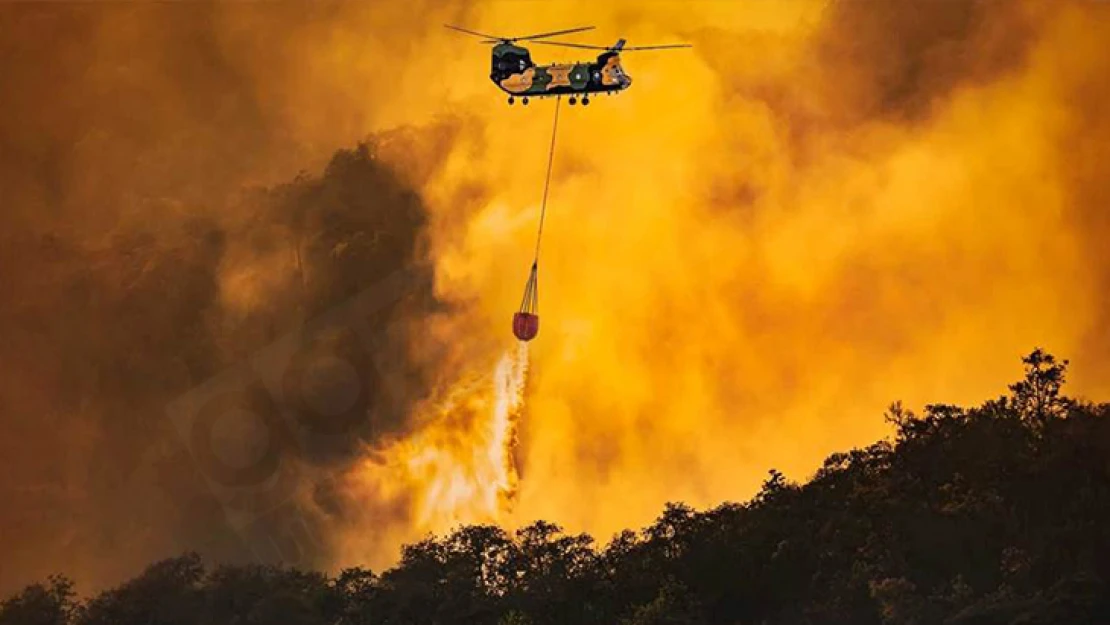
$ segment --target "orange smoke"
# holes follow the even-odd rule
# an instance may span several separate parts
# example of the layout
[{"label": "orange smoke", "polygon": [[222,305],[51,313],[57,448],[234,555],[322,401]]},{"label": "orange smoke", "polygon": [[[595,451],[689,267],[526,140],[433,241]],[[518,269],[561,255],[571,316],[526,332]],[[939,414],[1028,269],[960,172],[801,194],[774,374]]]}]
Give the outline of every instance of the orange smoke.
[{"label": "orange smoke", "polygon": [[[2,10],[0,26],[29,61],[7,64],[0,174],[13,224],[94,248],[137,223],[141,234],[112,269],[90,268],[79,255],[65,267],[98,277],[78,290],[52,273],[17,271],[40,247],[3,247],[0,278],[38,308],[0,307],[4,327],[31,328],[51,317],[59,335],[14,332],[0,391],[20,435],[8,438],[14,476],[0,485],[13,510],[62,510],[82,523],[42,528],[31,513],[0,521],[23,551],[0,557],[9,587],[63,559],[89,578],[117,579],[146,560],[201,543],[190,500],[157,492],[187,471],[141,474],[143,491],[97,469],[156,445],[159,419],[138,409],[164,403],[264,342],[266,320],[283,332],[296,319],[300,262],[280,225],[260,224],[251,203],[223,202],[229,190],[288,181],[363,137],[389,135],[378,156],[417,192],[429,218],[427,253],[446,312],[412,322],[412,352],[439,391],[410,410],[402,433],[325,467],[339,476],[343,512],[325,520],[336,564],[389,564],[402,542],[461,523],[553,521],[597,536],[649,522],[669,499],[700,506],[750,497],[771,466],[802,480],[829,454],[888,434],[880,415],[889,401],[974,403],[1001,391],[1020,374],[1019,357],[1037,345],[1073,362],[1070,391],[1095,398],[1110,395],[1110,228],[1105,163],[1110,162],[1110,4],[1076,1],[952,2],[569,2],[460,4],[428,2],[204,5],[187,3]],[[489,48],[440,26],[446,22],[509,36],[590,24],[597,30],[567,38],[587,44],[692,42],[693,50],[627,53],[622,65],[635,81],[628,93],[562,109],[539,273],[541,332],[527,352],[514,349],[509,324],[529,272],[554,102],[512,107],[488,80]],[[128,327],[86,330],[73,319],[116,319],[112,307],[96,308],[106,292],[129,305]],[[588,52],[535,45],[537,63],[586,60]],[[66,484],[35,507],[26,491],[53,493],[53,480]],[[368,236],[350,240],[371,250],[384,239]]]},{"label": "orange smoke", "polygon": [[[535,344],[521,448],[523,475],[518,506],[493,518],[510,524],[543,517],[601,535],[649,521],[669,499],[703,506],[750,496],[770,466],[801,480],[830,452],[885,436],[881,414],[888,402],[974,402],[1001,391],[1018,373],[1020,355],[1038,344],[1073,360],[1076,369],[1106,370],[1106,357],[1084,349],[1100,315],[1094,297],[1106,266],[1094,266],[1074,214],[1097,209],[1069,202],[1069,146],[1086,111],[1068,109],[1072,92],[1106,62],[1086,40],[1110,34],[1106,11],[1078,4],[951,5],[764,4],[610,5],[584,14],[565,4],[545,3],[522,25],[496,4],[471,16],[469,26],[508,35],[577,24],[576,15],[589,14],[600,38],[626,36],[632,45],[692,41],[695,52],[628,53],[623,64],[636,81],[629,93],[564,111],[560,125],[540,275],[542,331]],[[450,87],[452,105],[472,113],[484,130],[456,141],[424,189],[434,211],[434,248],[440,297],[464,304],[465,312],[436,322],[435,335],[456,343],[457,362],[485,358],[503,342],[529,265],[554,102],[507,109],[495,88],[480,79],[485,51],[466,38],[444,32],[447,74],[471,77]],[[463,502],[438,485],[438,477],[411,487],[450,509],[467,510],[485,495]],[[572,51],[534,46],[538,62],[576,59]],[[1076,390],[1105,395],[1106,381],[1086,378]],[[475,184],[487,192],[475,202]]]}]

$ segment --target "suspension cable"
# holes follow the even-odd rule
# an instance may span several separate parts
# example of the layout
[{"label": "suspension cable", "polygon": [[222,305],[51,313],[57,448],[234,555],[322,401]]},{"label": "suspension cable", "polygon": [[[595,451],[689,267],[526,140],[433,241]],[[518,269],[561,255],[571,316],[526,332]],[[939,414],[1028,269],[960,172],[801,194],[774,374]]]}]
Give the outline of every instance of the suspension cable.
[{"label": "suspension cable", "polygon": [[559,108],[561,101],[561,95],[558,95],[556,101],[555,115],[551,140],[549,154],[549,158],[542,202],[541,205],[541,213],[536,243],[533,268],[538,264],[542,233],[544,221],[553,160],[558,122],[559,114]]}]

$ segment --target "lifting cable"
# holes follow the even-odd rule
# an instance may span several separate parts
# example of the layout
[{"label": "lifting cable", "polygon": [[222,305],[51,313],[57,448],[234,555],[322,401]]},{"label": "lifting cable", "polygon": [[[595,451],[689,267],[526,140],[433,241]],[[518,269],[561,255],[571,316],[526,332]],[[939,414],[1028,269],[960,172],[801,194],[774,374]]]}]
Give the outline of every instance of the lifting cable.
[{"label": "lifting cable", "polygon": [[556,102],[554,122],[549,152],[549,158],[541,207],[541,214],[540,218],[536,244],[534,264],[538,262],[540,246],[540,241],[542,234],[545,213],[551,174],[558,122],[559,111],[559,107],[561,100],[561,96],[557,96]]},{"label": "lifting cable", "polygon": [[525,313],[535,314],[538,308],[538,262],[546,209],[546,204],[549,191],[559,114],[559,108],[561,101],[561,95],[556,97],[555,115],[549,152],[549,157],[543,195],[533,263],[521,305],[520,312]]}]

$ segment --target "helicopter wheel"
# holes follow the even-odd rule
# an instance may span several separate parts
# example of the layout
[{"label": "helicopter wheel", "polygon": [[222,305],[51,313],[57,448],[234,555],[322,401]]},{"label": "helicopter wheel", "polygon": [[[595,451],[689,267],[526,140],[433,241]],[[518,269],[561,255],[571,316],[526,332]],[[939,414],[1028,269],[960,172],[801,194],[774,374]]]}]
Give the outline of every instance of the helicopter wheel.
[{"label": "helicopter wheel", "polygon": [[589,104],[591,102],[590,101],[589,97],[584,96],[582,99],[582,105],[585,106]]},{"label": "helicopter wheel", "polygon": [[523,97],[525,98],[522,98],[522,103],[523,105],[527,105],[529,103],[529,99],[527,97]]},{"label": "helicopter wheel", "polygon": [[508,99],[508,104],[510,105],[514,104],[515,100],[516,99],[512,96],[511,95]]},{"label": "helicopter wheel", "polygon": [[569,104],[571,105],[575,105],[577,101],[576,97],[572,96],[571,96],[568,101]]}]

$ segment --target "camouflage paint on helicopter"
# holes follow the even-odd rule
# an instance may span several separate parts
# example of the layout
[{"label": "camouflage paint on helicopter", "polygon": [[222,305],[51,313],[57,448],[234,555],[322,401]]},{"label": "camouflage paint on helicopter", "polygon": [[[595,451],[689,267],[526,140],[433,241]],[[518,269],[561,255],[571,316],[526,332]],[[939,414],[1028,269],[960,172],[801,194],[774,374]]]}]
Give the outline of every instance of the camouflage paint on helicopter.
[{"label": "camouflage paint on helicopter", "polygon": [[[614,45],[605,47],[567,42],[545,40],[551,37],[592,30],[594,26],[580,27],[518,37],[508,38],[483,33],[445,23],[446,28],[481,38],[484,44],[495,44],[492,51],[490,80],[500,89],[509,94],[508,103],[513,104],[515,96],[522,96],[523,103],[527,104],[530,96],[540,97],[568,94],[568,104],[575,104],[579,95],[583,105],[589,104],[589,94],[621,92],[633,83],[621,66],[619,54],[624,51],[690,48],[689,44],[657,45],[625,47],[626,39],[620,38]],[[515,42],[528,40],[540,44],[602,51],[594,62],[584,62],[569,64],[536,65],[531,58],[529,50]]]},{"label": "camouflage paint on helicopter", "polygon": [[[618,53],[609,53],[609,57],[604,64],[600,71],[602,84],[608,86],[620,86],[620,88],[626,88],[631,84],[632,80],[624,71],[620,64],[620,58]],[[600,55],[599,60],[607,55]]]},{"label": "camouflage paint on helicopter", "polygon": [[619,54],[615,51],[608,51],[598,56],[595,63],[555,64],[540,66],[534,64],[527,49],[510,43],[503,43],[493,47],[491,80],[504,91],[515,96],[541,96],[565,94],[582,94],[619,91],[629,86],[632,82],[621,66]]}]

